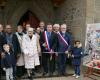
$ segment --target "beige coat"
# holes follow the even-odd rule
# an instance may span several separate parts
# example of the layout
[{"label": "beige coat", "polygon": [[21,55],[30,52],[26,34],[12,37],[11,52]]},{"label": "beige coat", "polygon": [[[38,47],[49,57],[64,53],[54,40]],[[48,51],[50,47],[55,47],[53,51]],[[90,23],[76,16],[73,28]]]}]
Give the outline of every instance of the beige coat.
[{"label": "beige coat", "polygon": [[[24,56],[22,50],[22,46],[23,36],[20,36],[17,31],[16,34],[20,45],[21,51],[21,52],[17,60],[17,61],[16,65],[19,66],[24,66]],[[23,34],[24,36],[24,33]]]},{"label": "beige coat", "polygon": [[31,37],[33,38],[31,40],[27,34],[23,36],[22,48],[24,53],[25,67],[25,68],[30,69],[35,68],[35,66],[40,65],[38,52],[41,52],[39,41],[36,35],[35,34]]}]

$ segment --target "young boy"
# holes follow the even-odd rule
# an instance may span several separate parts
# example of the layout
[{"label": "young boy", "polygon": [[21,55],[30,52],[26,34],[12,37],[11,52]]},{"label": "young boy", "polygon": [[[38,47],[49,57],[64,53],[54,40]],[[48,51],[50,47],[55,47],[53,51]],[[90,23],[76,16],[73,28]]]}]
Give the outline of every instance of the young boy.
[{"label": "young boy", "polygon": [[3,45],[4,53],[5,54],[1,61],[1,66],[6,73],[6,80],[14,80],[13,74],[13,70],[12,66],[16,65],[14,64],[16,63],[14,54],[10,51],[10,45],[6,44]]},{"label": "young boy", "polygon": [[75,41],[74,48],[72,50],[72,59],[73,57],[72,63],[74,66],[75,74],[73,76],[77,78],[81,77],[80,76],[80,67],[81,63],[82,51],[82,45],[80,41]]}]

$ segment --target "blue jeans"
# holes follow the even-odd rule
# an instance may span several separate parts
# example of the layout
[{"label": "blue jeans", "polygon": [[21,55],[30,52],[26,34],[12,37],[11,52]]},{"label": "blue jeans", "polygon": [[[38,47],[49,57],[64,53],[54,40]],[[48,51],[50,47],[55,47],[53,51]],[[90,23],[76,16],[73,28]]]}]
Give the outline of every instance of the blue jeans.
[{"label": "blue jeans", "polygon": [[8,68],[4,71],[6,71],[6,80],[14,80],[13,77],[13,68]]},{"label": "blue jeans", "polygon": [[80,76],[80,65],[75,65],[75,74],[79,76]]}]

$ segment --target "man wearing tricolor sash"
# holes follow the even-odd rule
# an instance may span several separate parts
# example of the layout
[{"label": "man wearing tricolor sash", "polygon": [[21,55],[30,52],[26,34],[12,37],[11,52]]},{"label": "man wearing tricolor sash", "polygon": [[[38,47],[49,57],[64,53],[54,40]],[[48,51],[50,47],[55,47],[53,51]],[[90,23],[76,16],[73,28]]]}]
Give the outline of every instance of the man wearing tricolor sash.
[{"label": "man wearing tricolor sash", "polygon": [[47,27],[47,31],[44,31],[41,37],[41,44],[43,48],[42,47],[42,51],[45,53],[42,53],[42,63],[44,72],[43,75],[52,75],[54,71],[55,67],[55,54],[54,53],[57,47],[57,36],[52,30],[52,24],[48,24]]},{"label": "man wearing tricolor sash", "polygon": [[65,69],[66,71],[66,58],[67,58],[66,54],[68,54],[69,49],[70,51],[71,43],[71,37],[69,33],[67,31],[66,33],[67,27],[67,25],[66,24],[62,24],[60,29],[62,30],[56,34],[58,34],[59,43],[58,50],[58,71],[59,75],[64,75],[65,77],[66,73]]}]

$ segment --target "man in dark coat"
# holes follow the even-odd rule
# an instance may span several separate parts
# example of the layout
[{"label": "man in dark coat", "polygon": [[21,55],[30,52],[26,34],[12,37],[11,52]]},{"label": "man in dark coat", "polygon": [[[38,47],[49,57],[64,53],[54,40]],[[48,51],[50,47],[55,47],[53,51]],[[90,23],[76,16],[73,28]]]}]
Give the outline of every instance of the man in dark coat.
[{"label": "man in dark coat", "polygon": [[51,52],[49,53],[42,53],[42,63],[44,71],[43,75],[44,75],[48,73],[50,74],[48,75],[52,75],[55,69],[55,54],[52,53],[56,50],[57,46],[57,36],[52,30],[52,24],[48,24],[47,27],[47,31],[44,31],[41,36],[40,41],[42,48],[42,52]]},{"label": "man in dark coat", "polygon": [[[12,29],[11,25],[6,25],[6,32],[5,33],[6,43],[10,45],[16,59],[17,59],[17,58],[21,52],[20,43],[19,45],[18,39],[16,35],[16,33],[15,35],[12,31]],[[15,78],[16,76],[16,66],[13,66],[13,69],[14,73],[13,74]]]},{"label": "man in dark coat", "polygon": [[12,29],[11,25],[6,25],[6,32],[5,33],[6,43],[11,45],[12,51],[14,52],[16,59],[19,53],[21,53],[21,50],[20,45],[18,41],[18,37],[17,39],[16,33],[15,35],[12,31]]},{"label": "man in dark coat", "polygon": [[66,53],[67,55],[69,51],[71,46],[71,35],[70,37],[69,33],[66,32],[67,28],[67,25],[66,24],[62,24],[61,27],[61,31],[59,32],[58,33],[59,44],[58,47],[58,71],[59,75],[64,75],[65,77],[66,73],[66,60],[67,58]]}]

